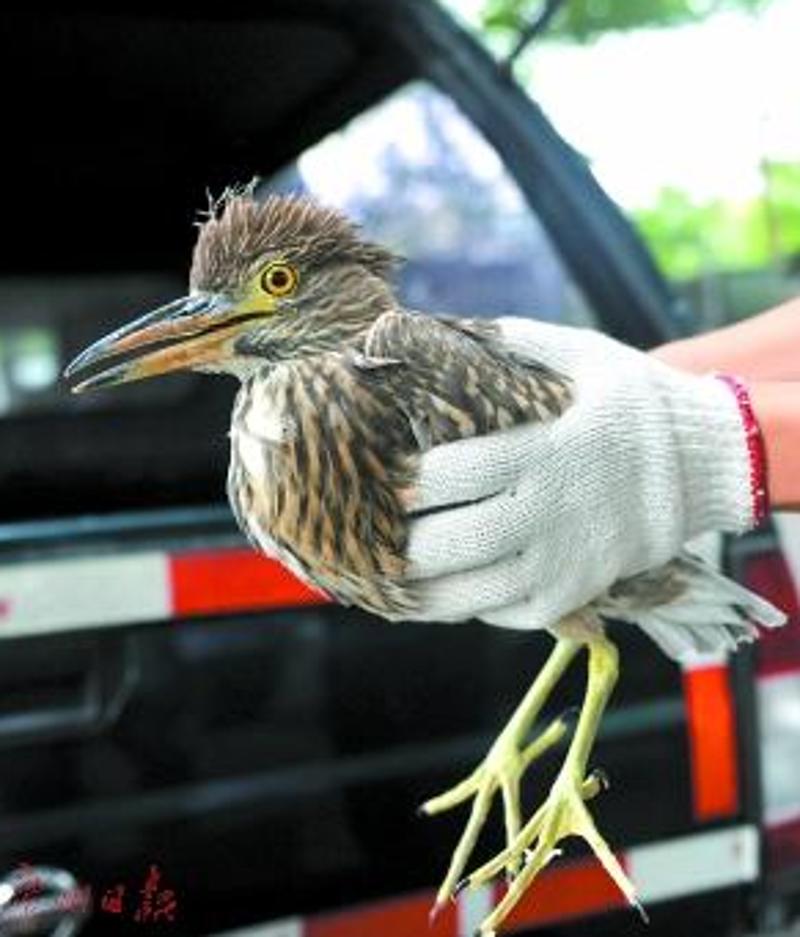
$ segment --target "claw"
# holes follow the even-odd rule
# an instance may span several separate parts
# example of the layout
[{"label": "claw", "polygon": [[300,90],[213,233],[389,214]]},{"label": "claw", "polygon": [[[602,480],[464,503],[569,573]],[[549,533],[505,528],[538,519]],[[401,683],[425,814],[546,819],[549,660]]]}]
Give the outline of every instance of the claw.
[{"label": "claw", "polygon": [[452,897],[455,898],[463,891],[469,887],[469,877],[465,877],[457,882],[453,889]]},{"label": "claw", "polygon": [[437,900],[431,908],[428,914],[428,922],[430,929],[435,925],[436,921],[447,903]]},{"label": "claw", "polygon": [[650,924],[650,920],[649,916],[640,901],[635,897],[630,903],[633,908],[637,911],[640,917],[644,924],[648,925]]}]

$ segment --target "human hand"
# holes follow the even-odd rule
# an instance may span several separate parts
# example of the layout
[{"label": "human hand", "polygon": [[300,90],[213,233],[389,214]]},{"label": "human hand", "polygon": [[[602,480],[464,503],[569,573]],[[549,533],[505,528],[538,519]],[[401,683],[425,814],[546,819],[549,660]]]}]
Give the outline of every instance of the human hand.
[{"label": "human hand", "polygon": [[547,627],[605,592],[614,582],[670,560],[690,538],[709,530],[744,531],[756,522],[750,449],[736,395],[719,378],[688,376],[639,351],[594,331],[514,318],[497,320],[507,349],[523,360],[545,364],[573,379],[575,402],[560,418],[436,447],[423,455],[410,532],[410,578],[417,582],[421,605],[418,619],[455,621],[474,615],[492,624],[527,629]]}]

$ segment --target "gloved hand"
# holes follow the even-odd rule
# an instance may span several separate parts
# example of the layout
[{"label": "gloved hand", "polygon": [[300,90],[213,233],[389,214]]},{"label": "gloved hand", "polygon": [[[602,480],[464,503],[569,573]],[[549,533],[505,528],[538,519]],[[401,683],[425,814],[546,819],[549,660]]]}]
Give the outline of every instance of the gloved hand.
[{"label": "gloved hand", "polygon": [[602,594],[615,581],[669,561],[688,539],[710,530],[741,532],[754,525],[757,513],[750,452],[743,414],[733,389],[720,378],[690,376],[598,332],[515,318],[497,320],[508,348],[522,358],[548,365],[573,379],[575,401],[557,419],[436,447],[423,456],[413,513],[445,508],[412,520],[410,534],[410,579],[417,580],[422,604],[418,619],[455,621],[472,615],[501,626],[529,629],[547,627]]}]

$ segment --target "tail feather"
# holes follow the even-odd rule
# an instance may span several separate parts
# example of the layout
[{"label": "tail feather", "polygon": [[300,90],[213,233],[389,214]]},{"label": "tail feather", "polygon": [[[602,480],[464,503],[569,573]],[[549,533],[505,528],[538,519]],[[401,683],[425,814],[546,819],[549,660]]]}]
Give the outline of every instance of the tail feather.
[{"label": "tail feather", "polygon": [[736,649],[738,644],[754,640],[758,635],[759,627],[769,629],[782,626],[786,620],[785,614],[767,601],[720,573],[704,560],[685,551],[666,565],[615,584],[598,606],[598,611],[604,615],[637,624],[671,657],[679,660],[699,653],[718,653]]}]

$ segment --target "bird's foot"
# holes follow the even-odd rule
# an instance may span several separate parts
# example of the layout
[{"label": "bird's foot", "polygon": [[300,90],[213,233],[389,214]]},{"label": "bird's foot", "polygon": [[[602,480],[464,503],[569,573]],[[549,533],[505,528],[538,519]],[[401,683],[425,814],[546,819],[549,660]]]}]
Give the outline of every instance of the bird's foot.
[{"label": "bird's foot", "polygon": [[560,852],[559,843],[570,836],[579,836],[587,842],[600,862],[631,904],[646,918],[636,896],[635,889],[616,857],[598,831],[585,803],[607,786],[607,780],[601,772],[595,772],[583,781],[571,765],[566,763],[554,783],[546,800],[524,827],[511,845],[459,884],[463,888],[474,888],[487,883],[511,863],[525,859],[521,869],[511,882],[503,898],[481,924],[478,933],[481,937],[493,937],[538,875]]},{"label": "bird's foot", "polygon": [[[521,747],[518,740],[519,728],[512,720],[493,745],[485,759],[470,776],[444,793],[425,802],[420,808],[420,812],[430,816],[447,811],[473,798],[471,813],[460,840],[453,854],[447,874],[437,894],[435,910],[441,908],[453,895],[488,815],[495,793],[500,790],[503,802],[507,842],[509,846],[517,841],[521,827],[519,790],[521,778],[531,763],[560,741],[569,728],[571,713],[565,713],[550,724],[539,736],[526,746]],[[524,852],[507,849],[498,871],[504,867],[511,876],[518,872]]]}]

